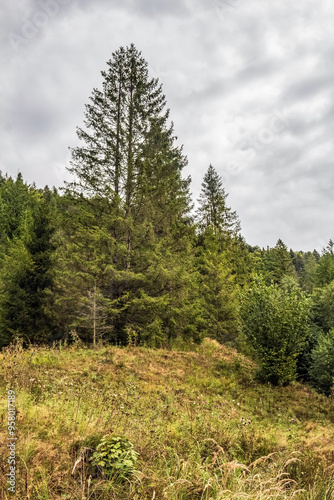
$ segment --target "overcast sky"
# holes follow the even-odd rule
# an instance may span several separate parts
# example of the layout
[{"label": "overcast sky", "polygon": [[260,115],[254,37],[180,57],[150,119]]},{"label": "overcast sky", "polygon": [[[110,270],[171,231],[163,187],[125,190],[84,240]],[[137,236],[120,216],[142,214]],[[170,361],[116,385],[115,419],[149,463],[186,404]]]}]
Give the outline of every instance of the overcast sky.
[{"label": "overcast sky", "polygon": [[148,62],[151,75],[160,78],[179,140],[190,162],[184,174],[192,176],[192,192],[197,199],[204,173],[211,162],[223,179],[229,204],[239,215],[244,236],[251,245],[274,246],[279,237],[293,250],[321,250],[334,235],[334,154],[334,3],[330,0],[292,2],[288,0],[252,0],[23,0],[10,2],[0,0],[1,46],[0,147],[2,172],[14,176],[21,170],[25,180],[38,186],[61,186],[68,175],[65,168],[69,160],[68,147],[77,145],[76,126],[83,126],[84,108],[94,87],[101,87],[101,72],[114,51],[133,42]]}]

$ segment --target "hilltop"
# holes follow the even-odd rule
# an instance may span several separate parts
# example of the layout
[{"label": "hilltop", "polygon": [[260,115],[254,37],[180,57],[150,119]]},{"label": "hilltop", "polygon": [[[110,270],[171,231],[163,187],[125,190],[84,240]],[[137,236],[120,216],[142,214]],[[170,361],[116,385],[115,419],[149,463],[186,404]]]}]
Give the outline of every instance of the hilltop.
[{"label": "hilltop", "polygon": [[[100,347],[94,350],[79,345],[68,347],[23,349],[19,346],[10,346],[0,354],[0,413],[3,424],[7,422],[7,389],[14,390],[16,395],[17,427],[17,499],[110,499],[121,500],[250,498],[260,500],[276,498],[315,499],[333,498],[334,410],[332,399],[318,394],[308,386],[296,382],[286,388],[258,384],[254,378],[254,363],[247,358],[213,340],[205,339],[201,345],[190,350],[170,350],[133,347]],[[104,435],[126,437],[139,455],[135,470],[125,476],[117,475],[108,480],[101,467],[93,466],[90,458]],[[8,468],[6,450],[7,430],[4,425],[1,434],[1,467],[4,478]],[[9,498],[4,479],[1,499]]]}]

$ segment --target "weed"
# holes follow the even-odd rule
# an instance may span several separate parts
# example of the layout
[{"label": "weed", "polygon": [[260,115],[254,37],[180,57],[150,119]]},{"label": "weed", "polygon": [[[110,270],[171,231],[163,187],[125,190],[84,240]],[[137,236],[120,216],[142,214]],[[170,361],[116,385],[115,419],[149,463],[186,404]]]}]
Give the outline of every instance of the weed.
[{"label": "weed", "polygon": [[92,464],[100,468],[105,475],[110,478],[115,478],[122,479],[135,474],[138,454],[134,449],[133,444],[125,437],[116,435],[109,437],[106,434],[101,440],[91,458]]}]

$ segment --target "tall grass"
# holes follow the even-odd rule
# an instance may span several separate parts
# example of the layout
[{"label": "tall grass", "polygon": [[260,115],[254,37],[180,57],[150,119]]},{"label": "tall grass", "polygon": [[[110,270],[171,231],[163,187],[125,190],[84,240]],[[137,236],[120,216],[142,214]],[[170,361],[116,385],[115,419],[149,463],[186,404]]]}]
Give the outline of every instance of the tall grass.
[{"label": "tall grass", "polygon": [[[334,413],[331,399],[317,394],[311,388],[296,383],[284,389],[258,385],[253,378],[254,367],[248,359],[213,341],[207,340],[193,351],[152,350],[143,348],[100,347],[94,350],[82,347],[31,348],[24,351],[19,344],[5,349],[0,356],[0,418],[5,425],[7,417],[6,391],[10,388],[17,393],[17,458],[17,495],[11,498],[25,499],[116,500],[156,499],[191,500],[246,499],[263,500],[288,498],[315,500],[334,499],[334,451],[333,430]],[[94,466],[90,460],[103,435],[117,435],[126,436],[139,454],[137,469],[133,475],[108,477],[102,467]],[[0,468],[4,479],[7,472],[6,427],[1,430],[1,449]],[[2,478],[1,499],[10,498]]]}]

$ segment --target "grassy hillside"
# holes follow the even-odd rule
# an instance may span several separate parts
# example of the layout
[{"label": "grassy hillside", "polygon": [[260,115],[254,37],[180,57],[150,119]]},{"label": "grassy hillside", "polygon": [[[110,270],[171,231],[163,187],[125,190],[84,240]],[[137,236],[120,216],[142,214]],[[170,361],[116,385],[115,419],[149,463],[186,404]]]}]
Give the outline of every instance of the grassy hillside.
[{"label": "grassy hillside", "polygon": [[[117,500],[162,499],[283,499],[287,498],[320,500],[334,498],[334,408],[332,399],[317,394],[310,388],[297,383],[287,388],[276,388],[258,385],[253,378],[254,367],[251,361],[211,340],[207,340],[194,351],[177,351],[106,347],[95,350],[78,347],[22,351],[19,347],[10,347],[0,355],[1,475],[1,499],[113,499]],[[90,459],[104,435],[125,435],[139,454],[135,470],[106,476],[105,467],[94,465]],[[17,399],[17,494],[8,496],[4,477],[7,472],[7,389],[15,390]]]}]

